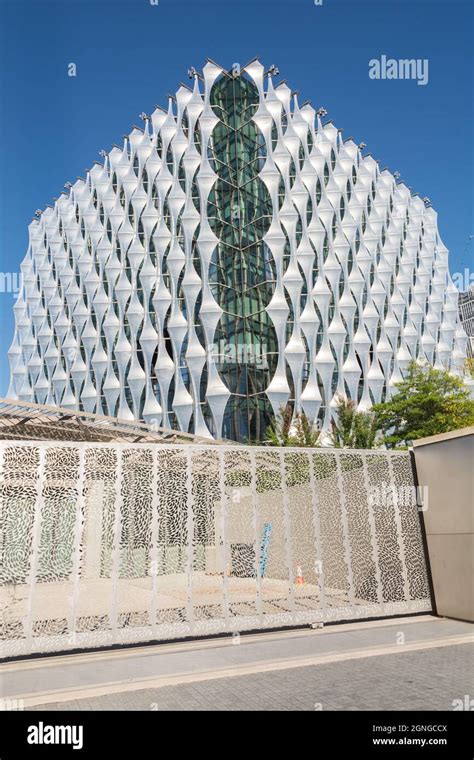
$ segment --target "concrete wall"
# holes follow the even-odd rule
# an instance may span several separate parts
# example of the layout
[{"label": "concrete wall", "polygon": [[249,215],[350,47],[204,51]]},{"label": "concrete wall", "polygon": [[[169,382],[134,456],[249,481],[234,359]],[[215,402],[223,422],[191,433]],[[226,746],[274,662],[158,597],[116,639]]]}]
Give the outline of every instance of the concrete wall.
[{"label": "concrete wall", "polygon": [[415,441],[413,447],[419,486],[428,486],[428,506],[424,514],[424,518],[437,613],[444,616],[474,621],[474,461],[474,427],[456,431]]}]

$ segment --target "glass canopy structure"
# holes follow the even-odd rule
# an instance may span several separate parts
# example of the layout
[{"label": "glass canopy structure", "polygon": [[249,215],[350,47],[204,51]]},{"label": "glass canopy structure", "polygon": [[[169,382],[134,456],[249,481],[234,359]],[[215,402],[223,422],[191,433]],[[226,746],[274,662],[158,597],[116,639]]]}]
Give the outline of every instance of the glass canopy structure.
[{"label": "glass canopy structure", "polygon": [[22,267],[22,289],[15,307],[16,332],[9,353],[11,368],[10,399],[132,421],[203,437],[226,438],[242,442],[263,440],[274,415],[289,404],[328,431],[340,396],[352,397],[363,410],[388,397],[412,360],[419,360],[460,373],[465,360],[467,338],[458,319],[457,293],[448,271],[448,252],[438,235],[436,211],[395,176],[330,123],[321,123],[324,110],[301,104],[285,83],[273,83],[275,68],[266,71],[258,59],[229,71],[208,60],[201,74],[191,69],[192,89],[182,84],[166,110],[158,108],[124,138],[123,146],[102,152],[103,158],[30,223],[29,246]]}]

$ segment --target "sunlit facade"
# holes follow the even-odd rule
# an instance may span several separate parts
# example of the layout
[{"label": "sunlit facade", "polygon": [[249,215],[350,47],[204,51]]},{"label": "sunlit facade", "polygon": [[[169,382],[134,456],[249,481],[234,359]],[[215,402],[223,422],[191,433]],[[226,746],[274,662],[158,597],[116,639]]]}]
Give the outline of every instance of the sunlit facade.
[{"label": "sunlit facade", "polygon": [[339,396],[351,397],[364,409],[387,397],[413,358],[459,373],[464,363],[467,339],[458,319],[458,294],[448,272],[448,252],[438,236],[436,211],[369,155],[351,139],[344,141],[340,131],[309,104],[301,105],[285,83],[275,84],[257,59],[241,69],[235,65],[229,73],[209,60],[191,89],[182,85],[166,111],[158,108],[145,120],[144,129],[134,127],[120,148],[116,146],[31,223],[29,248],[22,266],[23,286],[15,307],[16,333],[10,350],[11,398],[146,422],[204,436],[225,437],[241,441],[262,440],[274,414],[288,403],[328,430]]},{"label": "sunlit facade", "polygon": [[471,285],[467,291],[459,293],[459,316],[463,329],[468,337],[467,348],[467,357],[471,360],[474,356],[474,285]]}]

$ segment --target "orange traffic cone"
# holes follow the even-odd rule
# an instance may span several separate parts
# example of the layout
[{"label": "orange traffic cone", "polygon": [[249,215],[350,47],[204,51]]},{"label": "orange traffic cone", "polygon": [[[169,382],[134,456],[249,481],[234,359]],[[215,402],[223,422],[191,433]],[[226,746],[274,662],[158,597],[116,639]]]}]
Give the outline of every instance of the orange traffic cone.
[{"label": "orange traffic cone", "polygon": [[301,563],[296,565],[295,581],[294,581],[296,585],[301,585],[305,583],[304,577],[303,575]]}]

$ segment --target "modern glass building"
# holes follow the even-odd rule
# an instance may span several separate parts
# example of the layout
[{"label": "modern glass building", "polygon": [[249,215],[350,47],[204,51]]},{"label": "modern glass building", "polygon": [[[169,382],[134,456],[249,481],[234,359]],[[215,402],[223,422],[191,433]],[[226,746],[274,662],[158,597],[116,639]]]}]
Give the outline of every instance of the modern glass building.
[{"label": "modern glass building", "polygon": [[465,360],[466,337],[458,319],[458,294],[448,272],[448,252],[438,236],[436,215],[428,200],[412,195],[408,187],[341,132],[309,104],[302,105],[284,82],[274,85],[275,66],[268,71],[256,59],[241,69],[237,64],[229,72],[208,60],[201,74],[191,69],[192,90],[182,84],[166,111],[159,108],[144,118],[144,128],[134,127],[121,148],[116,146],[59,197],[30,223],[28,252],[22,266],[23,286],[15,307],[16,333],[10,350],[11,398],[150,423],[200,435],[261,441],[274,414],[288,403],[328,429],[339,396],[347,395],[365,409],[388,396],[412,359],[421,359],[459,373]]},{"label": "modern glass building", "polygon": [[459,293],[459,317],[463,328],[468,338],[466,353],[468,358],[470,359],[474,358],[474,285],[472,285],[467,291]]}]

